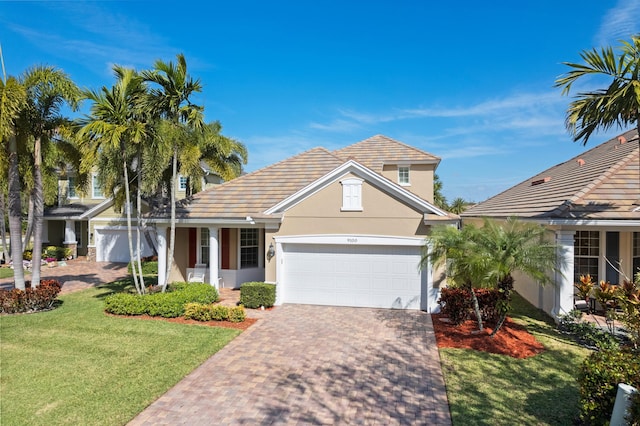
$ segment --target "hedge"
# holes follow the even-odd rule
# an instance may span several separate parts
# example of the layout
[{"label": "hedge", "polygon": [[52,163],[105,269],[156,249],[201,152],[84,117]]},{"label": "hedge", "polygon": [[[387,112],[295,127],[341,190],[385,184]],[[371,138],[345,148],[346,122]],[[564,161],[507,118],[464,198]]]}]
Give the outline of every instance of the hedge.
[{"label": "hedge", "polygon": [[0,290],[0,313],[5,313],[9,314],[20,313],[34,312],[52,309],[56,299],[61,290],[61,284],[56,280],[41,280],[39,286],[34,289],[30,287],[30,282],[27,282],[25,290],[14,289],[10,290]]},{"label": "hedge", "polygon": [[184,317],[187,319],[193,319],[199,321],[219,321],[242,322],[245,320],[246,316],[243,306],[230,307],[218,305],[195,303],[189,303],[185,305],[185,312]]},{"label": "hedge", "polygon": [[217,302],[219,299],[218,291],[211,285],[204,283],[175,283],[170,285],[167,292],[163,293],[155,293],[142,295],[127,293],[118,293],[110,295],[105,298],[105,311],[117,315],[138,315],[147,314],[153,316],[159,316],[167,318],[171,318],[183,316],[185,311],[185,304],[190,303],[200,303],[205,304]]},{"label": "hedge", "polygon": [[276,286],[273,284],[269,284],[262,282],[248,282],[241,285],[240,294],[240,303],[244,306],[248,308],[254,309],[262,307],[266,308],[271,307],[275,304],[276,296]]},{"label": "hedge", "polygon": [[617,387],[619,383],[625,383],[640,389],[640,353],[625,348],[625,350],[604,350],[592,353],[583,363],[578,378],[580,389],[580,418],[585,425],[599,425],[608,424],[612,413],[617,393]]}]

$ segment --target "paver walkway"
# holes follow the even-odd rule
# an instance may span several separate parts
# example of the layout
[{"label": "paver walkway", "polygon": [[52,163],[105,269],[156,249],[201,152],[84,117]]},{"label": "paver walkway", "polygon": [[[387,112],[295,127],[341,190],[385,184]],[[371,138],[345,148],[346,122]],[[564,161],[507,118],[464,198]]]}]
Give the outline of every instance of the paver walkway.
[{"label": "paver walkway", "polygon": [[422,312],[299,305],[283,305],[275,309],[200,366],[130,422],[130,426],[149,425],[260,425],[283,424],[362,424],[451,425],[450,414],[430,315]]},{"label": "paver walkway", "polygon": [[[97,262],[89,262],[85,260],[75,259],[66,262],[66,266],[59,266],[52,268],[44,266],[41,269],[41,277],[44,279],[49,279],[56,278],[62,285],[61,295],[98,285],[115,281],[126,277],[127,273],[127,263]],[[0,284],[13,284],[13,277],[0,279]],[[30,274],[25,274],[25,279],[30,281]]]}]

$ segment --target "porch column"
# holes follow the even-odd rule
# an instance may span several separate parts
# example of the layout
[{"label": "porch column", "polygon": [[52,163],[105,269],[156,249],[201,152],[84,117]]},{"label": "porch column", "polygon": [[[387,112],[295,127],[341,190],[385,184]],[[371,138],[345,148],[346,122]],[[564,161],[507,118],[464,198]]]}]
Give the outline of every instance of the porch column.
[{"label": "porch column", "polygon": [[575,231],[571,230],[558,230],[556,236],[558,271],[555,275],[555,283],[556,287],[555,291],[554,306],[552,311],[552,315],[557,321],[560,315],[566,314],[574,308],[574,239]]},{"label": "porch column", "polygon": [[166,278],[167,260],[167,240],[166,236],[167,232],[167,226],[163,225],[157,225],[157,231],[156,236],[158,259],[158,285],[163,285]]},{"label": "porch column", "polygon": [[218,231],[218,227],[209,227],[209,279],[210,283],[219,291],[219,250]]}]

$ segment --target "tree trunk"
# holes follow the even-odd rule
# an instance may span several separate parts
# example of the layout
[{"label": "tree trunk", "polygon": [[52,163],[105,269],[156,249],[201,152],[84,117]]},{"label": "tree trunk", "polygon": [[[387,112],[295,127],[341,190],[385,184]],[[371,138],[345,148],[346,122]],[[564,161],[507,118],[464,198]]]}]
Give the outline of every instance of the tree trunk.
[{"label": "tree trunk", "polygon": [[141,164],[140,151],[138,149],[138,158],[137,165],[138,163],[137,184],[137,224],[136,228],[137,238],[137,255],[138,269],[141,287],[144,293],[146,289],[144,281],[141,258],[142,251],[141,250],[141,235],[140,231],[142,220],[142,216],[141,212],[142,206],[141,194],[142,174],[140,164]]},{"label": "tree trunk", "polygon": [[130,254],[130,262],[135,287],[138,294],[144,294],[144,289],[141,290],[136,269],[135,255],[133,247],[132,233],[131,210],[130,195],[126,155],[123,150],[122,154],[123,158],[123,173],[124,177],[126,213],[127,223],[128,242]]},{"label": "tree trunk", "polygon": [[477,318],[478,325],[479,331],[483,331],[483,322],[479,306],[479,303],[477,297],[473,288],[472,284],[469,284],[469,289],[472,301],[474,312]]},{"label": "tree trunk", "polygon": [[43,193],[43,186],[41,168],[42,159],[41,150],[41,140],[38,136],[35,141],[34,150],[34,180],[33,203],[33,232],[34,238],[32,256],[32,272],[31,287],[35,288],[40,284],[41,268],[42,246],[42,231],[44,206]]},{"label": "tree trunk", "polygon": [[5,219],[7,214],[4,193],[0,191],[0,238],[2,241],[2,255],[1,259],[8,263],[10,258],[10,254],[9,249],[6,242],[6,238]]},{"label": "tree trunk", "polygon": [[171,206],[170,239],[169,251],[167,261],[167,269],[162,290],[164,292],[168,283],[170,273],[172,269],[174,259],[175,237],[176,213],[175,201],[177,168],[177,162],[178,152],[177,143],[174,146],[172,170],[171,185]]},{"label": "tree trunk", "polygon": [[23,241],[23,249],[27,249],[33,233],[34,215],[34,206],[35,192],[36,190],[34,181],[34,187],[32,191],[28,200],[27,224],[25,233]]},{"label": "tree trunk", "polygon": [[21,217],[20,182],[18,166],[17,141],[14,133],[10,135],[9,144],[9,174],[8,179],[9,192],[8,197],[9,221],[11,248],[11,258],[13,263],[14,275],[14,282],[16,289],[25,290],[25,282],[23,264],[22,233],[21,222]]}]

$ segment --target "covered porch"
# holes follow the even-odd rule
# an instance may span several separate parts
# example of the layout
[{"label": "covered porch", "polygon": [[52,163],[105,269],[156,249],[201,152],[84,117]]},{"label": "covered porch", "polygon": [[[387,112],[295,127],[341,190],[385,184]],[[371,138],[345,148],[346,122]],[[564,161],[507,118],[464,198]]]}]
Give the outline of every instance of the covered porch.
[{"label": "covered porch", "polygon": [[[239,288],[242,283],[253,281],[265,281],[265,229],[249,221],[238,223],[216,226],[180,224],[176,228],[176,238],[174,254],[174,262],[169,277],[169,281],[187,281],[190,273],[194,271],[198,263],[206,265],[205,282],[209,283],[217,288]],[[158,281],[163,282],[166,275],[170,237],[170,228],[164,224],[157,224],[158,271]]]}]

